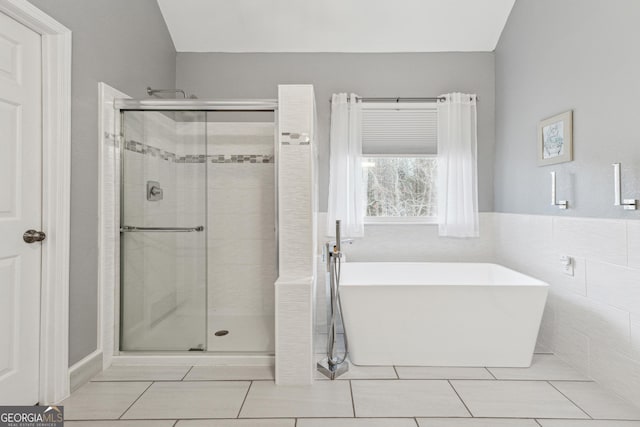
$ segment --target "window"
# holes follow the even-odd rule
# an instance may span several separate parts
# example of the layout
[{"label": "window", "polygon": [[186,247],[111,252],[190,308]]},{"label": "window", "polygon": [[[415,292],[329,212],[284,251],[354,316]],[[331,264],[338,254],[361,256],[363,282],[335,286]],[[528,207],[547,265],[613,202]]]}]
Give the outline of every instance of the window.
[{"label": "window", "polygon": [[366,185],[366,223],[437,223],[437,111],[434,103],[368,103],[363,105],[363,126],[362,130],[363,152],[363,185]]},{"label": "window", "polygon": [[399,222],[403,221],[414,222],[434,222],[437,212],[436,176],[437,170],[437,160],[434,156],[428,157],[415,157],[411,156],[395,157],[388,157],[369,157],[364,159],[363,164],[366,186],[366,214],[368,222],[378,222],[382,219],[386,222]]}]

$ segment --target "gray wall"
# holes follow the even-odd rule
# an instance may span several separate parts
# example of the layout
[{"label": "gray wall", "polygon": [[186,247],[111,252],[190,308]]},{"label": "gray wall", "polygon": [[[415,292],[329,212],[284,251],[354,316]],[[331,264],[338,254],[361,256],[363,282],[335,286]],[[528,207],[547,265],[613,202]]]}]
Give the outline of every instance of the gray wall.
[{"label": "gray wall", "polygon": [[[613,207],[612,162],[623,162],[623,197],[640,199],[640,50],[637,45],[640,38],[640,1],[633,0],[517,0],[496,50],[496,131],[495,210],[501,212],[600,217],[640,218],[640,213]],[[538,167],[536,163],[536,133],[539,120],[569,109],[574,109],[574,161],[559,165]],[[571,209],[564,212],[550,206],[550,171],[558,171],[559,196],[570,201]]]},{"label": "gray wall", "polygon": [[156,0],[29,0],[35,5],[73,31],[71,185],[71,254],[70,277],[70,323],[69,364],[75,363],[96,349],[97,338],[98,186],[98,82],[103,81],[133,97],[146,97],[145,88],[149,85],[155,87],[173,87],[175,83],[175,50]]},{"label": "gray wall", "polygon": [[480,101],[478,109],[479,165],[479,202],[481,211],[493,211],[494,114],[494,53],[417,53],[413,54],[267,53],[228,54],[212,53],[178,53],[176,70],[178,87],[195,94],[200,98],[276,98],[278,84],[314,84],[319,125],[320,199],[320,211],[326,211],[328,188],[328,135],[330,106],[329,101],[332,93],[351,92],[370,97],[402,96],[406,97],[433,96],[449,92],[458,91],[478,94]]}]

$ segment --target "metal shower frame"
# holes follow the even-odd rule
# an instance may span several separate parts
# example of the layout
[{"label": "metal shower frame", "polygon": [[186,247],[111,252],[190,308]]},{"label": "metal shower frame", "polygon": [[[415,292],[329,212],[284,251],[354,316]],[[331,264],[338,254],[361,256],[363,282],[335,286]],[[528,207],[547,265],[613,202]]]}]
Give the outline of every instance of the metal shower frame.
[{"label": "metal shower frame", "polygon": [[[116,175],[119,179],[119,218],[118,231],[122,226],[123,213],[124,175],[121,170],[124,162],[124,140],[123,135],[124,113],[128,111],[177,111],[228,112],[274,112],[274,180],[275,220],[276,270],[278,270],[279,262],[279,229],[278,210],[279,189],[278,180],[279,149],[278,99],[230,99],[226,100],[206,99],[161,99],[114,99],[114,107],[118,120],[115,134],[119,136],[117,145],[119,162]],[[148,352],[128,351],[121,350],[122,323],[120,318],[121,314],[122,298],[121,288],[123,281],[122,259],[123,253],[122,240],[119,236],[120,240],[116,246],[119,247],[118,272],[119,282],[117,286],[119,297],[117,297],[118,304],[115,308],[115,316],[119,325],[115,340],[116,347],[119,354],[133,354],[148,355]],[[205,354],[215,355],[215,352],[205,352]]]}]

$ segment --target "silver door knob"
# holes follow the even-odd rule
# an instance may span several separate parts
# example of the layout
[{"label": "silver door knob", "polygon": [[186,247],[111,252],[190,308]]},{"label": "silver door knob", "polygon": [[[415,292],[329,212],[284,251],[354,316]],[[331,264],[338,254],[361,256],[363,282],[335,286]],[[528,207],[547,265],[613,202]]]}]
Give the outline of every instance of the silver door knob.
[{"label": "silver door knob", "polygon": [[23,240],[27,243],[32,243],[41,241],[45,240],[46,236],[44,232],[31,229],[26,231],[23,235]]}]

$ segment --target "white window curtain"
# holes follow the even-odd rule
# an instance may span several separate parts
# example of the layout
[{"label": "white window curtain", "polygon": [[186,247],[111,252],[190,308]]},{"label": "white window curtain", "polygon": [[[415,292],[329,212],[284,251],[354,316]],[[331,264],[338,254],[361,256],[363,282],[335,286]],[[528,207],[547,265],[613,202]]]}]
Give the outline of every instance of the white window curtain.
[{"label": "white window curtain", "polygon": [[364,233],[364,223],[365,203],[362,170],[362,106],[356,94],[341,93],[332,95],[331,112],[330,145],[330,168],[327,225],[327,236],[335,236],[335,220],[341,220],[341,232],[343,237],[362,237]]},{"label": "white window curtain", "polygon": [[438,117],[438,210],[439,236],[466,238],[479,236],[479,225],[477,179],[477,125],[476,96],[471,94],[452,93],[441,96],[444,100],[437,103]]}]

